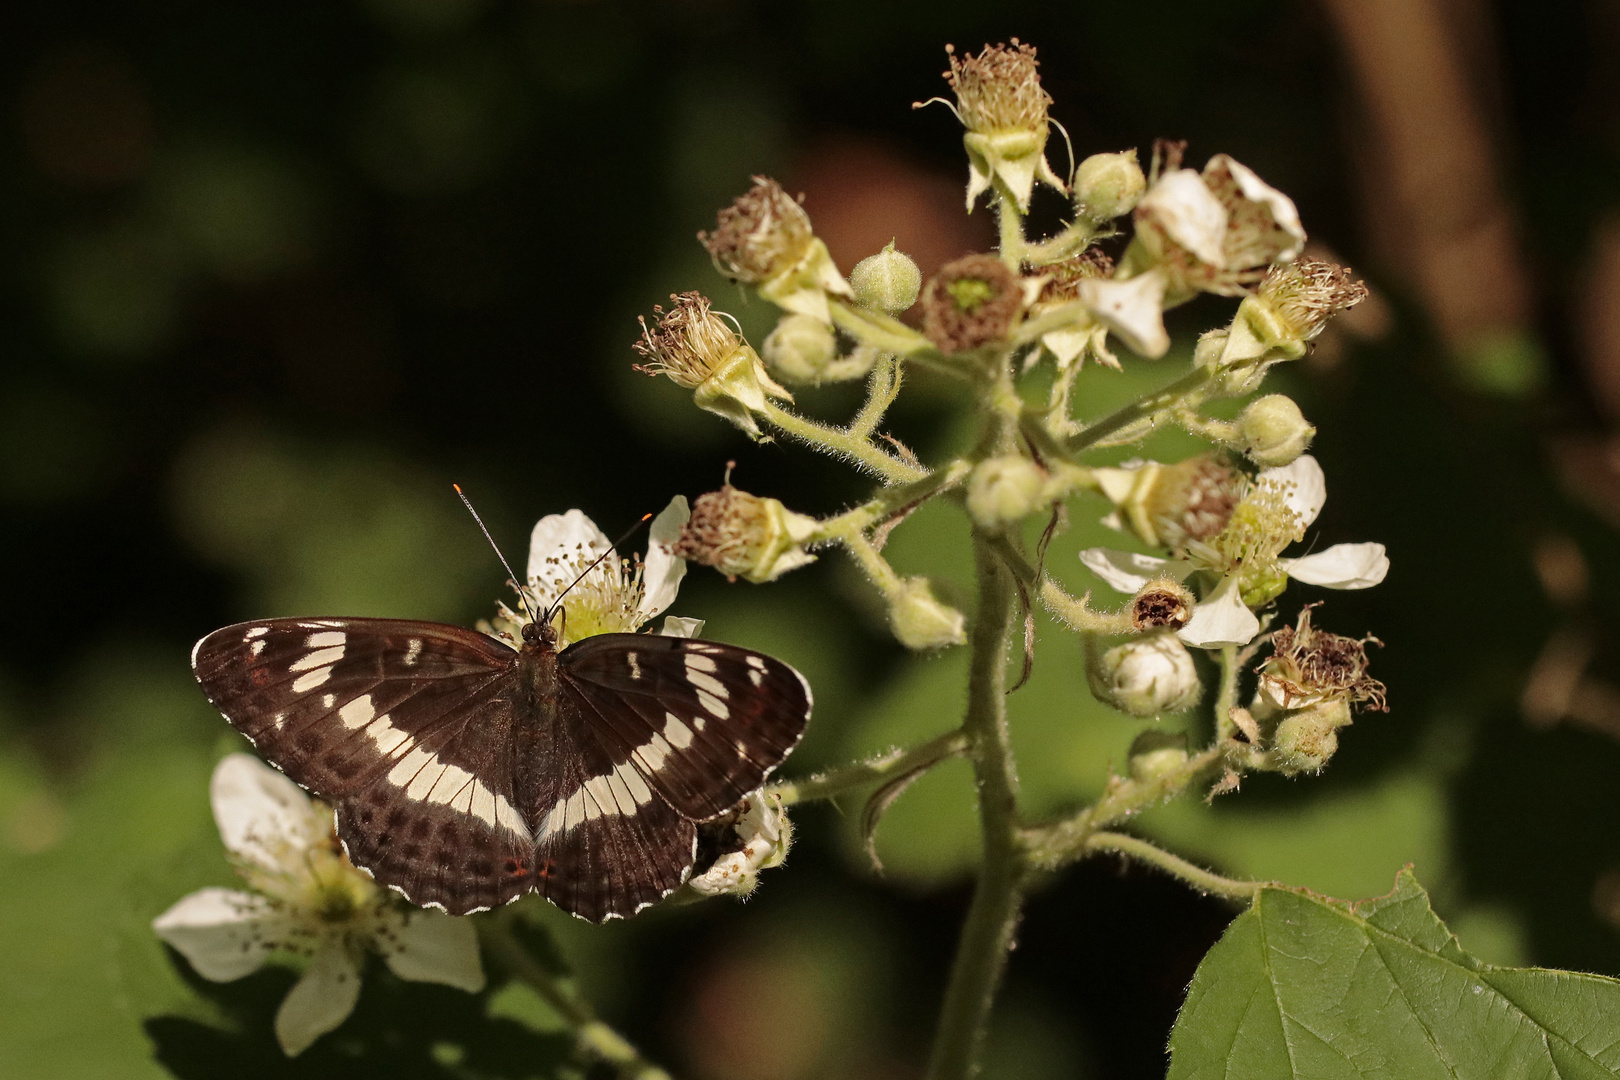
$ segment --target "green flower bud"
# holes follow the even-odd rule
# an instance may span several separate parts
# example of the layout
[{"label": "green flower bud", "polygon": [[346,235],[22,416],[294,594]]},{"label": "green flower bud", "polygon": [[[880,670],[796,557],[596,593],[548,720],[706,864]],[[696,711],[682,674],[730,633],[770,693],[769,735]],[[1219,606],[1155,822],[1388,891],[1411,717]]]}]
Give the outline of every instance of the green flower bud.
[{"label": "green flower bud", "polygon": [[922,282],[920,270],[913,260],[897,250],[892,240],[882,251],[864,259],[855,266],[850,279],[857,303],[870,309],[890,315],[897,315],[911,307],[917,300]]},{"label": "green flower bud", "polygon": [[1087,637],[1087,675],[1091,689],[1098,699],[1128,714],[1141,717],[1152,717],[1168,712],[1178,712],[1194,706],[1202,695],[1202,686],[1188,650],[1173,633],[1158,633],[1126,642],[1098,655],[1094,637]]},{"label": "green flower bud", "polygon": [[1189,758],[1186,735],[1154,729],[1148,729],[1140,733],[1133,741],[1128,752],[1130,776],[1136,781],[1146,783],[1166,777],[1185,765]]},{"label": "green flower bud", "polygon": [[790,313],[783,316],[763,343],[763,357],[771,370],[788,382],[813,384],[819,382],[837,357],[837,340],[831,328],[814,316]]},{"label": "green flower bud", "polygon": [[1337,697],[1287,715],[1277,725],[1268,755],[1270,769],[1291,776],[1303,772],[1320,772],[1338,749],[1337,730],[1352,723],[1349,701]]},{"label": "green flower bud", "polygon": [[936,599],[927,580],[921,577],[903,579],[889,596],[891,629],[900,643],[913,650],[924,650],[959,644],[965,641],[965,618],[962,613]]},{"label": "green flower bud", "polygon": [[968,481],[966,503],[970,514],[980,527],[994,531],[1028,516],[1044,503],[1043,494],[1048,482],[1048,473],[1027,458],[1010,455],[984,460],[976,466]]},{"label": "green flower bud", "polygon": [[1309,445],[1316,431],[1305,419],[1296,403],[1286,396],[1274,394],[1262,397],[1251,403],[1237,419],[1237,428],[1244,454],[1255,463],[1264,467],[1278,467],[1290,464],[1300,456]]},{"label": "green flower bud", "polygon": [[1074,195],[1077,212],[1089,221],[1101,223],[1127,214],[1134,208],[1146,189],[1146,180],[1134,149],[1125,152],[1094,154],[1080,163],[1074,178]]}]

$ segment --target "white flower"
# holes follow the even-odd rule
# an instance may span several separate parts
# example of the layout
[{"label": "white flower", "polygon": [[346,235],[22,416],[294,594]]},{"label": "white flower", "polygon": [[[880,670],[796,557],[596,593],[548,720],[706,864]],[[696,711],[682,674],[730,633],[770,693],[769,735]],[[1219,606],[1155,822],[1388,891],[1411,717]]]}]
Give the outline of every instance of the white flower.
[{"label": "white flower", "polygon": [[1382,543],[1339,544],[1307,556],[1288,558],[1278,554],[1289,543],[1300,538],[1318,515],[1325,500],[1325,477],[1315,458],[1305,454],[1286,466],[1263,470],[1223,532],[1206,543],[1190,542],[1183,558],[1171,559],[1094,547],[1080,553],[1082,562],[1117,591],[1134,593],[1154,578],[1171,577],[1181,580],[1200,570],[1219,577],[1199,602],[1190,621],[1177,633],[1185,643],[1200,647],[1247,644],[1261,629],[1252,609],[1279,595],[1289,578],[1313,585],[1345,590],[1369,588],[1383,581],[1390,565]]},{"label": "white flower", "polygon": [[1078,295],[1097,319],[1137,354],[1150,359],[1162,358],[1171,343],[1161,320],[1167,281],[1161,272],[1153,270],[1125,280],[1098,278],[1083,280],[1078,287]]},{"label": "white flower", "polygon": [[275,1019],[276,1037],[287,1056],[294,1056],[343,1022],[358,1000],[361,965],[367,950],[379,953],[394,973],[404,979],[441,983],[475,993],[485,985],[472,923],[438,912],[407,908],[350,863],[336,841],[331,810],[310,798],[288,779],[247,754],[231,754],[217,765],[209,788],[213,810],[226,850],[254,893],[210,886],[186,896],[153,921],[153,930],[208,980],[227,982],[257,971],[273,952],[293,952],[310,957],[303,975],[284,999]]},{"label": "white flower", "polygon": [[[548,610],[562,597],[561,615],[557,616],[560,647],[596,634],[634,632],[673,603],[686,570],[686,560],[673,553],[690,513],[686,497],[677,495],[652,522],[646,559],[622,560],[612,550],[612,541],[578,508],[542,518],[533,529],[527,571],[527,598],[534,612]],[[522,616],[503,607],[494,622],[496,634],[515,646],[521,639]],[[692,637],[702,630],[702,620],[666,616],[661,633],[669,636]],[[593,561],[606,554],[587,572]]]},{"label": "white flower", "polygon": [[791,843],[792,830],[779,795],[755,791],[746,796],[746,806],[733,827],[738,846],[730,846],[708,870],[691,878],[686,884],[704,897],[724,894],[749,895],[757,885],[759,871],[780,865],[785,859]]}]

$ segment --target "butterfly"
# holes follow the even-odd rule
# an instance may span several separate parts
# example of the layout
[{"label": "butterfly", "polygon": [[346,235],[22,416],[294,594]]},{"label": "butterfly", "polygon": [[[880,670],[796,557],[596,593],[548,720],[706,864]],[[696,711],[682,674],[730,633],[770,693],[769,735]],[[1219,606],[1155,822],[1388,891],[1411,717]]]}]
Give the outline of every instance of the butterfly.
[{"label": "butterfly", "polygon": [[520,648],[458,626],[419,621],[359,618],[275,619],[229,625],[202,638],[192,653],[193,670],[206,696],[266,759],[335,809],[337,834],[352,862],[417,904],[460,914],[491,908],[534,890],[573,915],[595,922],[635,914],[684,884],[696,860],[699,824],[721,817],[760,786],[800,739],[813,706],[810,685],[793,667],[769,656],[730,644],[653,634],[603,633],[560,649],[550,610],[523,626]]}]

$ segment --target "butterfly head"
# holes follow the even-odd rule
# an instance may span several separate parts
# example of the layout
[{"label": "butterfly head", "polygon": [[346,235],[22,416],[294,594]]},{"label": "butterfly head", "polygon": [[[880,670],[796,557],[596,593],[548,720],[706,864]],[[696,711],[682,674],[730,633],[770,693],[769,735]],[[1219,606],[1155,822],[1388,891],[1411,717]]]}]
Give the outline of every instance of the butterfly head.
[{"label": "butterfly head", "polygon": [[543,652],[555,651],[560,633],[552,619],[554,612],[547,609],[539,620],[526,622],[521,629],[525,649],[536,649]]}]

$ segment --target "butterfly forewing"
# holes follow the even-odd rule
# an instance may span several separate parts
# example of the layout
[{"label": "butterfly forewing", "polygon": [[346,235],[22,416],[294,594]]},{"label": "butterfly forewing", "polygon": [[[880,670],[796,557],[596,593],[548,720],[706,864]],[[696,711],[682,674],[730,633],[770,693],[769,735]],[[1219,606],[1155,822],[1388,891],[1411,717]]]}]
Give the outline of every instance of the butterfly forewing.
[{"label": "butterfly forewing", "polygon": [[608,634],[584,639],[563,653],[565,681],[600,722],[593,727],[621,760],[633,759],[659,793],[687,817],[702,821],[727,811],[749,792],[757,789],[800,739],[812,708],[809,686],[794,668],[765,655],[727,644],[653,635]]},{"label": "butterfly forewing", "polygon": [[207,696],[266,758],[336,809],[338,832],[356,863],[418,904],[438,904],[455,913],[504,902],[528,890],[533,838],[514,797],[513,724],[521,694],[515,652],[480,634],[447,625],[395,620],[309,619],[256,622],[223,628],[197,643],[193,666]]},{"label": "butterfly forewing", "polygon": [[558,654],[537,637],[519,652],[479,633],[441,624],[394,620],[304,619],[247,623],[218,630],[198,643],[192,663],[208,698],[272,763],[336,808],[338,832],[354,862],[419,904],[437,904],[455,914],[490,907],[535,888],[567,911],[595,921],[636,912],[678,888],[691,871],[696,849],[696,824],[723,814],[760,785],[798,740],[810,713],[810,692],[801,675],[782,662],[735,646],[651,635],[611,634],[587,638]]}]

